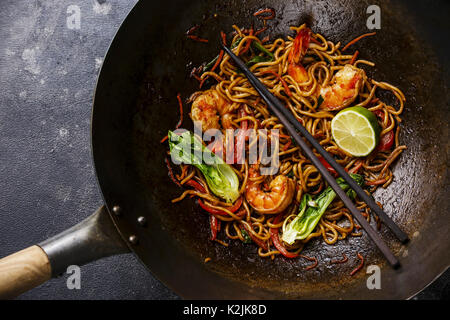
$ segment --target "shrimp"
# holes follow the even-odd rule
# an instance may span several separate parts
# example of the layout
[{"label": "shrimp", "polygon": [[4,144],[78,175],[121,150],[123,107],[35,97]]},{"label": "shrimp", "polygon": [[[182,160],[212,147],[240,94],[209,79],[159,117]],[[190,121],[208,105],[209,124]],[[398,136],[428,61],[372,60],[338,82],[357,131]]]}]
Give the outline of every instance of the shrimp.
[{"label": "shrimp", "polygon": [[232,128],[231,109],[230,111],[231,104],[221,96],[219,94],[216,90],[212,89],[195,94],[195,98],[192,104],[190,116],[194,123],[199,122],[202,127],[202,132],[211,129],[220,129],[221,125],[226,129],[228,128]]},{"label": "shrimp", "polygon": [[300,83],[308,81],[308,74],[304,67],[302,66],[301,61],[305,54],[308,48],[310,40],[311,32],[310,28],[302,28],[298,33],[294,41],[293,46],[289,54],[288,59],[288,73],[296,82]]},{"label": "shrimp", "polygon": [[[295,185],[293,180],[283,175],[278,175],[275,179],[270,182],[268,191],[262,190],[261,183],[258,183],[249,179],[246,186],[245,195],[247,201],[257,212],[265,214],[274,214],[279,213],[286,209],[292,202],[295,190]],[[259,176],[259,169],[255,166],[251,166],[249,170],[249,178],[255,178]]]},{"label": "shrimp", "polygon": [[346,107],[354,101],[358,95],[364,76],[364,71],[351,65],[346,64],[343,69],[339,70],[335,75],[331,84],[320,89],[320,95],[323,99],[320,109],[327,111],[335,111],[340,110]]}]

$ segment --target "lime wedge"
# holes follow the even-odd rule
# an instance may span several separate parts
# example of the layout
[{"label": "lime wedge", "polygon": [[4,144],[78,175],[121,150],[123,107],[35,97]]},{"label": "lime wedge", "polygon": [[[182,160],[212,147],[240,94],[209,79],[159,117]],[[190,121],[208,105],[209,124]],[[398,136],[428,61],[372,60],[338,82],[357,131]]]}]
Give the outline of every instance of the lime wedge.
[{"label": "lime wedge", "polygon": [[353,107],[347,108],[339,112],[333,119],[331,123],[331,128],[332,136],[339,148],[353,156],[358,157],[366,156],[372,152],[378,143],[381,130],[376,117],[373,113],[363,107],[357,106]]}]

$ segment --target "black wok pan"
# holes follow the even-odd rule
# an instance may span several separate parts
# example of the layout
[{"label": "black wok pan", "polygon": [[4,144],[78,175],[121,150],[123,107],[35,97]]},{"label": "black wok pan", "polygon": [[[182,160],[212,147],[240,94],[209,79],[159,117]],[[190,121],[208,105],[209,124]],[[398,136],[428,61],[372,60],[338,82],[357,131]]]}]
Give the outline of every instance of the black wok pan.
[{"label": "black wok pan", "polygon": [[[449,226],[448,176],[447,172],[449,111],[447,42],[448,20],[448,5],[443,3],[426,5],[413,1],[404,2],[326,1],[196,1],[168,0],[163,3],[156,1],[140,1],[130,13],[118,32],[106,56],[97,84],[92,119],[92,150],[98,178],[106,205],[79,225],[45,242],[0,260],[0,296],[13,296],[63,272],[68,265],[85,263],[108,255],[133,251],[154,275],[184,298],[308,298],[405,299],[417,293],[448,267],[450,261]],[[303,269],[311,262],[280,257],[274,261],[259,258],[254,246],[233,242],[226,248],[208,241],[208,218],[189,198],[175,205],[169,201],[182,191],[169,180],[164,161],[166,147],[158,142],[178,121],[176,97],[178,91],[184,97],[197,90],[197,84],[188,77],[191,68],[217,54],[220,29],[230,33],[232,23],[247,28],[255,19],[251,14],[261,7],[274,7],[278,15],[269,25],[268,35],[279,36],[289,33],[289,26],[307,22],[311,28],[335,42],[346,42],[366,31],[366,9],[371,3],[381,6],[381,27],[376,36],[355,44],[363,57],[375,62],[377,67],[367,70],[371,77],[394,84],[403,90],[407,99],[400,138],[408,147],[395,166],[395,180],[387,189],[376,192],[376,198],[382,202],[386,211],[401,228],[407,232],[411,240],[406,246],[400,245],[386,229],[382,227],[382,236],[400,259],[402,267],[396,271],[389,267],[368,237],[348,239],[330,247],[316,240],[305,248],[305,254],[319,258],[319,266],[310,272]],[[349,273],[358,263],[356,252],[363,254],[367,265],[376,264],[381,267],[381,290],[369,290],[366,286],[367,275],[362,271],[350,278]],[[195,24],[201,24],[200,35],[211,40],[208,45],[187,40],[184,33]],[[347,264],[331,266],[330,261],[340,257],[343,252],[350,258]],[[445,25],[426,25],[419,18],[419,13],[432,22],[434,16]],[[208,264],[203,263],[206,257],[213,258]]]}]

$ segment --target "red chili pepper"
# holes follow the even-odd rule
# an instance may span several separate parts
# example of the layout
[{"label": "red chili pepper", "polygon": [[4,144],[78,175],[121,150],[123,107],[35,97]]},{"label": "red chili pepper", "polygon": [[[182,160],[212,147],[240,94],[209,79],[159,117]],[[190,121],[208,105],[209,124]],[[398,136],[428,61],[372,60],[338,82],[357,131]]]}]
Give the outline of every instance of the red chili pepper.
[{"label": "red chili pepper", "polygon": [[194,187],[197,191],[204,193],[206,193],[206,189],[199,183],[196,181],[192,179],[188,181],[184,184]]},{"label": "red chili pepper", "polygon": [[[221,215],[227,216],[229,214],[221,210],[209,207],[210,206],[205,205],[201,199],[199,199],[198,202],[201,207],[208,212],[212,214]],[[240,197],[234,204],[234,205],[226,209],[234,213],[235,212],[239,209],[242,204],[242,197]]]},{"label": "red chili pepper", "polygon": [[[298,254],[292,253],[288,251],[287,250],[282,244],[279,238],[279,232],[278,228],[270,228],[269,232],[273,243],[276,248],[281,254],[287,258],[293,258],[298,257]],[[282,218],[282,214],[280,214],[274,219],[273,224],[278,224]]]},{"label": "red chili pepper", "polygon": [[215,240],[217,238],[217,234],[220,229],[220,220],[216,218],[212,213],[210,216],[211,240]]},{"label": "red chili pepper", "polygon": [[382,136],[378,145],[377,150],[380,151],[386,151],[391,149],[393,145],[394,141],[394,134],[393,129]]},{"label": "red chili pepper", "polygon": [[335,177],[339,176],[338,175],[338,174],[334,168],[322,157],[319,157],[320,162],[321,162],[330,173],[331,174]]}]

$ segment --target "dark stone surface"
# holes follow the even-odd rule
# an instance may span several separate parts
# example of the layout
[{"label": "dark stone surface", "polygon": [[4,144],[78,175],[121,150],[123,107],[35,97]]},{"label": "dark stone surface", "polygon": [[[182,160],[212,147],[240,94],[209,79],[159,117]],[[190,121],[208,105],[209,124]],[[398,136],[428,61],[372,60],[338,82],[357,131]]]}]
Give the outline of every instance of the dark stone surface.
[{"label": "dark stone surface", "polygon": [[[103,203],[94,173],[90,150],[90,117],[92,96],[97,75],[108,46],[121,22],[136,1],[112,0],[1,0],[0,5],[0,225],[0,257],[4,256],[41,241],[72,226],[88,216]],[[67,290],[65,276],[51,281],[21,296],[20,299],[174,299],[179,298],[152,276],[132,254],[107,258],[82,267],[81,290]],[[449,299],[450,271],[446,273],[415,298],[421,299]],[[72,30],[67,27],[67,9],[71,4],[80,7],[81,28]]]}]

